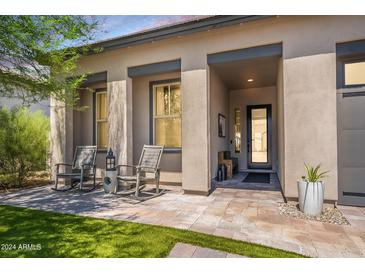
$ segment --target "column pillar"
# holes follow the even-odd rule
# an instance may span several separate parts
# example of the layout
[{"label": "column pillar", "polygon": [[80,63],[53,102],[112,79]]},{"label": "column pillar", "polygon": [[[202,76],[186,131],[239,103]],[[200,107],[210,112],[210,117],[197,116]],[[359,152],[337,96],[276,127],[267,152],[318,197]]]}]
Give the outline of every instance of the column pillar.
[{"label": "column pillar", "polygon": [[208,195],[210,188],[210,179],[209,172],[210,169],[209,156],[209,97],[207,79],[207,68],[199,69],[184,70],[181,74],[182,100],[182,187],[186,193],[194,193]]},{"label": "column pillar", "polygon": [[117,158],[117,164],[133,164],[133,136],[132,129],[133,131],[132,116],[132,78],[128,78],[123,80],[108,81],[107,85],[109,105],[108,117],[109,131],[108,144],[113,150]]},{"label": "column pillar", "polygon": [[50,148],[51,156],[50,161],[51,175],[53,181],[56,173],[55,164],[60,163],[71,163],[73,158],[73,109],[66,107],[64,103],[57,100],[52,97],[50,99]]}]

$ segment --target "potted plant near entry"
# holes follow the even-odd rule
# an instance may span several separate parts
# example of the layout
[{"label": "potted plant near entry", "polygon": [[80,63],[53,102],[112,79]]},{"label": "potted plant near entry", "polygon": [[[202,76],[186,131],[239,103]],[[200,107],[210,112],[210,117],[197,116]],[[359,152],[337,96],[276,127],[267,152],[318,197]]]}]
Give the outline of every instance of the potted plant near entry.
[{"label": "potted plant near entry", "polygon": [[301,180],[298,181],[298,186],[299,206],[300,210],[306,214],[312,216],[316,216],[321,214],[323,206],[324,196],[324,183],[322,179],[327,176],[325,175],[330,171],[320,172],[320,164],[315,167],[305,164],[305,166],[307,173],[307,177],[303,176]]}]

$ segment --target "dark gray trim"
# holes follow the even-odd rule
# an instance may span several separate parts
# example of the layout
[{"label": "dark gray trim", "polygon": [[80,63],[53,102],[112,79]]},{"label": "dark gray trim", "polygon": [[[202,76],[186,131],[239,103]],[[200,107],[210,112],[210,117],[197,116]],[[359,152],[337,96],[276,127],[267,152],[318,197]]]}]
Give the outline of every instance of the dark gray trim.
[{"label": "dark gray trim", "polygon": [[361,197],[365,197],[365,193],[351,192],[345,192],[344,190],[343,195],[346,196],[350,196]]},{"label": "dark gray trim", "polygon": [[252,21],[264,19],[275,16],[269,15],[221,15],[219,16],[213,16],[192,21],[168,26],[137,33],[112,39],[95,43],[90,46],[93,48],[100,48],[104,51],[127,47],[165,39],[194,33],[224,27]]},{"label": "dark gray trim", "polygon": [[208,54],[207,61],[208,59],[208,64],[215,64],[228,62],[246,60],[258,58],[263,57],[282,56],[282,43],[276,43],[278,44],[273,44],[254,47],[235,50],[217,53],[212,54]]},{"label": "dark gray trim", "polygon": [[181,59],[176,59],[178,60],[174,60],[162,62],[143,65],[139,66],[129,67],[128,70],[128,76],[131,77],[135,77],[151,75],[156,74],[164,73],[168,72],[181,71]]},{"label": "dark gray trim", "polygon": [[358,41],[353,41],[349,42],[341,43],[336,44],[336,53],[337,57],[347,57],[356,55],[360,55],[365,54],[365,40],[356,40]]},{"label": "dark gray trim", "polygon": [[164,147],[164,153],[171,154],[176,154],[174,153],[178,154],[177,153],[181,154],[182,152],[182,148],[170,148],[166,147],[165,149]]},{"label": "dark gray trim", "polygon": [[184,194],[191,195],[209,196],[211,192],[209,191],[211,190],[207,191],[203,191],[191,190],[184,190]]},{"label": "dark gray trim", "polygon": [[[149,84],[149,143],[150,145],[154,145],[153,138],[154,140],[153,131],[154,133],[153,124],[153,87],[154,85],[167,84],[176,82],[180,82],[181,84],[181,78],[173,78],[175,79],[170,79],[154,81],[150,81]],[[166,148],[168,147],[164,148],[164,153],[181,153],[182,149],[183,148]]]},{"label": "dark gray trim", "polygon": [[[266,104],[262,105],[248,105],[247,108],[247,140],[246,138],[247,146],[247,168],[250,169],[271,169],[272,167],[272,108],[271,104]],[[252,145],[250,140],[252,139],[251,124],[251,110],[256,108],[266,108],[267,110],[267,145],[268,143],[267,160],[269,160],[265,163],[252,163]]]},{"label": "dark gray trim", "polygon": [[363,91],[361,92],[347,92],[342,94],[342,96],[343,98],[348,97],[354,97],[361,96],[365,96],[365,92]]},{"label": "dark gray trim", "polygon": [[337,89],[343,88],[344,86],[344,65],[342,60],[338,58],[337,57],[336,64],[336,83]]},{"label": "dark gray trim", "polygon": [[[108,92],[106,88],[101,88],[99,89],[95,89],[93,93],[93,103],[92,107],[93,111],[93,145],[97,146],[96,141],[96,94],[99,92]],[[97,152],[100,153],[106,153],[107,151],[107,149],[97,149]]]},{"label": "dark gray trim", "polygon": [[101,72],[90,74],[87,75],[86,78],[82,84],[83,87],[93,84],[105,82],[107,82],[107,73],[108,72],[105,71]]},{"label": "dark gray trim", "polygon": [[96,125],[95,127],[96,123],[96,94],[97,93],[93,92],[93,103],[92,107],[93,113],[93,139],[92,137],[93,141],[93,145],[96,145]]}]

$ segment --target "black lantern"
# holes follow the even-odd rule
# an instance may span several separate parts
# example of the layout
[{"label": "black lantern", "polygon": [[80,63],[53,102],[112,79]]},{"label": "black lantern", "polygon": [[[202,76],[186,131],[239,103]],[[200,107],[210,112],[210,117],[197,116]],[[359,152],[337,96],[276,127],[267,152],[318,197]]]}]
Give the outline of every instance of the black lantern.
[{"label": "black lantern", "polygon": [[109,148],[106,158],[106,169],[107,171],[111,171],[115,170],[115,157],[111,148]]}]

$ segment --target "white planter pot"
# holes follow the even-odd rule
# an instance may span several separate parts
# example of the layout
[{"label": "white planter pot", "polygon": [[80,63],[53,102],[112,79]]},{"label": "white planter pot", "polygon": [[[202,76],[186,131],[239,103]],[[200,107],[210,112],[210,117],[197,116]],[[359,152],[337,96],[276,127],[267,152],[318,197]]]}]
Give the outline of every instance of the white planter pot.
[{"label": "white planter pot", "polygon": [[323,206],[324,194],[324,183],[320,181],[315,183],[304,181],[298,181],[298,186],[299,206],[300,210],[306,214],[312,216],[316,216],[321,214]]}]

